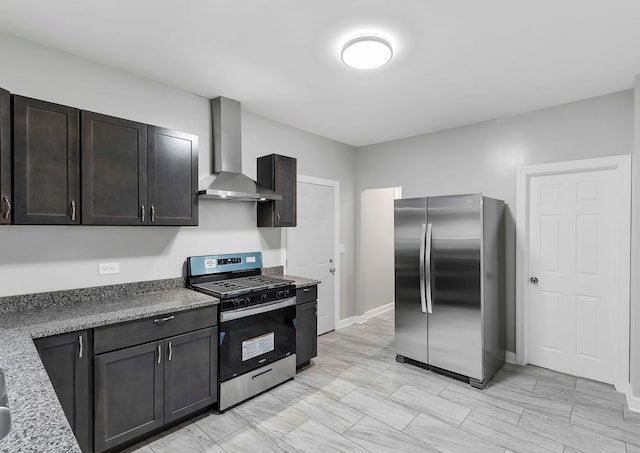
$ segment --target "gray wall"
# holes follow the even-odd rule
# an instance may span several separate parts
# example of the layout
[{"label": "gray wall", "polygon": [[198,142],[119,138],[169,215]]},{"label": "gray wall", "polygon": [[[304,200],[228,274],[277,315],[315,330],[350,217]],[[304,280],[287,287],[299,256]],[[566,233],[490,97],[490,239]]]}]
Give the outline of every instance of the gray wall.
[{"label": "gray wall", "polygon": [[[0,229],[0,296],[176,277],[182,274],[184,260],[188,255],[263,250],[266,266],[284,265],[280,229],[255,227],[255,203],[200,200],[200,225],[196,227],[7,226]],[[0,73],[0,86],[14,93],[192,133],[199,135],[200,153],[199,173],[201,179],[211,172],[209,100],[85,60],[0,34],[0,59],[3,63]],[[341,267],[343,311],[347,317],[354,312],[355,289],[352,284],[354,271],[354,173],[355,151],[352,147],[243,112],[243,164],[246,174],[256,177],[256,156],[274,152],[297,157],[300,173],[312,176],[337,179],[341,182],[341,241],[347,244]],[[98,262],[120,262],[121,274],[97,276]]]},{"label": "gray wall", "polygon": [[515,352],[515,229],[516,171],[518,166],[632,153],[634,144],[633,123],[633,90],[621,92],[505,118],[405,139],[358,148],[356,156],[356,192],[369,188],[401,186],[403,198],[422,196],[481,192],[488,196],[504,200],[508,204],[506,219],[507,321],[507,349]]}]

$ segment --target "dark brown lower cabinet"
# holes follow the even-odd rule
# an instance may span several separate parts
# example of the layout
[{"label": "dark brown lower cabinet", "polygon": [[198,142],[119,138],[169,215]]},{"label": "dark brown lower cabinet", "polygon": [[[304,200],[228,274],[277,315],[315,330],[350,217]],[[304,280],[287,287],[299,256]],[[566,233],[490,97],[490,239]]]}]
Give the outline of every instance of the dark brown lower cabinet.
[{"label": "dark brown lower cabinet", "polygon": [[65,334],[42,338],[34,340],[36,347],[70,425],[83,452],[91,452],[91,374],[91,344],[87,330]]},{"label": "dark brown lower cabinet", "polygon": [[95,452],[101,452],[117,446],[198,410],[213,404],[217,401],[217,327],[212,327],[161,340],[98,355],[94,357],[95,377]]},{"label": "dark brown lower cabinet", "polygon": [[308,365],[311,359],[317,356],[317,300],[300,304],[296,306],[296,365],[298,368]]},{"label": "dark brown lower cabinet", "polygon": [[95,451],[100,452],[120,444],[163,425],[163,391],[162,387],[163,371],[162,356],[159,350],[161,343],[149,343],[94,356],[95,382],[94,396],[95,400]]}]

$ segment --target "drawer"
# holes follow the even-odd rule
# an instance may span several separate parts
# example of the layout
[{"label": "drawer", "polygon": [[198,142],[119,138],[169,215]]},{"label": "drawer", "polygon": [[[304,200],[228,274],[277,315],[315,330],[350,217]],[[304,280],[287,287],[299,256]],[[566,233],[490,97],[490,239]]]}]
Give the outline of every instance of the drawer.
[{"label": "drawer", "polygon": [[155,316],[133,321],[94,328],[94,354],[98,354],[127,347],[162,339],[200,329],[217,325],[218,307],[213,305],[206,307]]},{"label": "drawer", "polygon": [[296,288],[296,304],[299,305],[308,302],[313,301],[317,299],[317,285],[312,285],[314,286],[310,286],[302,288]]}]

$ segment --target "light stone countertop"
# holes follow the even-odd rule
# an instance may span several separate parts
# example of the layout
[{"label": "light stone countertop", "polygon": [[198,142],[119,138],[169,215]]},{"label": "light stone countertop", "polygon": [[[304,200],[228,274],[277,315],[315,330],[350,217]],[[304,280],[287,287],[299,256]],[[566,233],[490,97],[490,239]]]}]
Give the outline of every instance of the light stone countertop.
[{"label": "light stone countertop", "polygon": [[12,422],[12,430],[6,438],[0,441],[0,453],[30,452],[58,452],[80,453],[78,445],[65,416],[33,342],[33,338],[42,337],[86,329],[217,304],[218,299],[184,288],[179,288],[128,296],[102,299],[0,313],[0,367],[5,369]]},{"label": "light stone countertop", "polygon": [[306,278],[289,275],[283,275],[281,278],[288,280],[292,280],[294,285],[298,288],[303,288],[320,284],[321,282],[320,281]]},{"label": "light stone countertop", "polygon": [[275,266],[275,267],[262,268],[262,274],[270,277],[279,278],[292,281],[296,288],[303,288],[320,284],[322,282],[320,281],[307,278],[290,275],[283,275],[283,266]]},{"label": "light stone countertop", "polygon": [[[80,453],[80,450],[37,352],[32,339],[65,333],[217,304],[218,299],[184,288],[177,288],[129,295],[124,287],[106,287],[64,291],[53,293],[10,297],[0,301],[12,306],[13,311],[2,312],[4,307],[0,307],[0,367],[5,369],[12,420],[12,430],[6,438],[0,441],[0,453],[31,452],[59,452]],[[322,283],[316,280],[283,274],[280,266],[279,275],[271,275],[289,280],[299,289]],[[167,281],[141,282],[142,289],[171,287],[178,282]],[[96,294],[95,290],[101,290],[100,296],[93,298]],[[62,303],[60,299],[68,299],[72,302]],[[109,297],[110,293],[117,297]]]}]

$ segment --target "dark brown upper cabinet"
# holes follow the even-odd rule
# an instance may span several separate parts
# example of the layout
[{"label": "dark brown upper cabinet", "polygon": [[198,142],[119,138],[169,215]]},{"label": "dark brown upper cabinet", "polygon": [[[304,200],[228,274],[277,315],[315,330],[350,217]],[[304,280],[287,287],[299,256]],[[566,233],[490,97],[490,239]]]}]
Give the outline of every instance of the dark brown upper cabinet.
[{"label": "dark brown upper cabinet", "polygon": [[198,225],[197,177],[198,165],[198,138],[193,135],[82,110],[82,162],[83,224],[118,225]]},{"label": "dark brown upper cabinet", "polygon": [[154,126],[148,126],[148,174],[147,185],[148,189],[149,219],[150,224],[159,225],[198,225],[198,140],[197,136]]},{"label": "dark brown upper cabinet", "polygon": [[13,224],[80,224],[79,115],[79,111],[73,108],[44,101],[13,95]]},{"label": "dark brown upper cabinet", "polygon": [[11,133],[10,92],[0,88],[0,224],[7,224],[11,223],[12,216],[11,173]]},{"label": "dark brown upper cabinet", "polygon": [[81,117],[82,135],[82,223],[92,225],[139,225],[148,223],[149,209],[147,201],[147,125],[131,121],[82,110]]},{"label": "dark brown upper cabinet", "polygon": [[257,227],[295,227],[297,220],[297,164],[295,158],[274,154],[257,158],[257,181],[261,184],[282,196],[282,200],[262,202],[257,203]]}]

